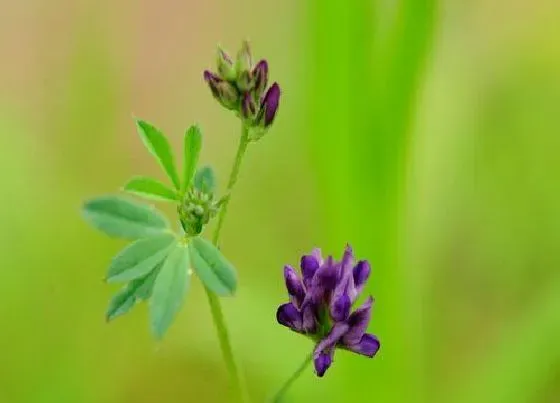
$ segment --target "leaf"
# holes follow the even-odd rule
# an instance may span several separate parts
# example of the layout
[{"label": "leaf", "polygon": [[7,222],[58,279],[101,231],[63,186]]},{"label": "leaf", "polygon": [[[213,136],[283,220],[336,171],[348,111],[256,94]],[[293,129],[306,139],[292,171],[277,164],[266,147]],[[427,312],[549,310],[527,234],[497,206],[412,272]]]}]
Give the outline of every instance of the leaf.
[{"label": "leaf", "polygon": [[142,278],[134,280],[129,284],[137,283],[138,288],[136,290],[136,294],[139,299],[146,300],[150,298],[152,294],[155,281],[162,267],[164,262],[162,261],[146,276]]},{"label": "leaf", "polygon": [[113,258],[107,273],[107,282],[111,283],[118,282],[126,282],[146,275],[154,269],[168,254],[171,247],[176,240],[174,234],[168,233],[147,238],[141,239],[129,245]]},{"label": "leaf", "polygon": [[190,246],[191,258],[192,264],[198,276],[207,288],[218,295],[222,296],[226,296],[234,294],[237,284],[237,277],[235,268],[222,254],[215,246],[208,241],[199,237],[191,239]]},{"label": "leaf", "polygon": [[141,278],[132,281],[124,287],[111,299],[106,314],[106,320],[110,321],[128,312],[135,304],[140,299],[147,300],[151,294],[154,282],[161,267],[161,263],[151,272],[147,275]]},{"label": "leaf", "polygon": [[164,263],[158,275],[154,285],[150,303],[151,328],[153,333],[157,339],[161,339],[164,335],[172,323],[181,306],[189,286],[190,277],[186,274],[190,263],[188,248],[183,244],[177,244],[175,248],[171,251]]},{"label": "leaf", "polygon": [[182,191],[185,192],[189,187],[193,179],[198,161],[202,143],[202,135],[200,129],[197,125],[193,125],[186,131],[184,139],[184,174]]},{"label": "leaf", "polygon": [[216,180],[214,171],[211,166],[204,166],[197,171],[194,180],[194,187],[199,190],[206,193],[214,193],[216,185]]},{"label": "leaf", "polygon": [[179,201],[179,197],[176,191],[168,187],[159,181],[148,177],[139,176],[131,179],[123,188],[123,190],[130,192],[149,199],[153,199],[171,201]]},{"label": "leaf", "polygon": [[128,239],[137,239],[159,234],[168,230],[168,223],[163,214],[151,206],[135,202],[116,196],[108,195],[86,201],[83,206],[83,217],[94,227],[110,236]]},{"label": "leaf", "polygon": [[134,306],[136,301],[136,297],[134,294],[134,290],[131,290],[129,285],[125,285],[110,301],[106,314],[106,320],[110,321],[114,319],[127,313]]},{"label": "leaf", "polygon": [[139,135],[147,149],[154,155],[173,183],[176,189],[180,190],[180,180],[176,169],[172,152],[169,142],[161,131],[146,121],[140,120],[136,120]]}]

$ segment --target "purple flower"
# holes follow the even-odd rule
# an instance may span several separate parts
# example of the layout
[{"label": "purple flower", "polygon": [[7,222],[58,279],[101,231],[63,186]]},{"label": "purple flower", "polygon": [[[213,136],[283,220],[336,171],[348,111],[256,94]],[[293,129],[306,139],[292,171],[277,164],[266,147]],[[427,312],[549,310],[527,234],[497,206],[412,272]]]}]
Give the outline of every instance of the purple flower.
[{"label": "purple flower", "polygon": [[352,307],[361,293],[371,271],[369,263],[364,260],[355,263],[352,249],[348,244],[341,260],[337,262],[332,256],[322,259],[320,249],[315,249],[312,253],[301,258],[301,278],[289,264],[283,269],[290,302],[280,306],[277,311],[277,321],[292,330],[312,338],[316,343],[314,351],[314,361],[315,371],[319,378],[323,376],[334,360],[334,353],[337,348],[348,350],[372,358],[380,348],[380,343],[376,336],[366,332],[370,321],[373,298],[369,297],[352,313]]}]

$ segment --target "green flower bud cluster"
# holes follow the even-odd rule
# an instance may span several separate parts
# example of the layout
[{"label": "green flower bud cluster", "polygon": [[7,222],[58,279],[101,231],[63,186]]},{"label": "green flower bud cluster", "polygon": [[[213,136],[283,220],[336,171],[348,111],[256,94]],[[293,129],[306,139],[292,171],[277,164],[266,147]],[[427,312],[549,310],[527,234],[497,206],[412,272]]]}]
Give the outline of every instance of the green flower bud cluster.
[{"label": "green flower bud cluster", "polygon": [[185,195],[183,201],[178,207],[178,211],[183,228],[187,236],[194,236],[200,234],[206,224],[208,224],[211,219],[216,216],[219,211],[220,207],[226,198],[222,198],[217,201],[212,193],[208,193],[194,187],[192,187]]}]

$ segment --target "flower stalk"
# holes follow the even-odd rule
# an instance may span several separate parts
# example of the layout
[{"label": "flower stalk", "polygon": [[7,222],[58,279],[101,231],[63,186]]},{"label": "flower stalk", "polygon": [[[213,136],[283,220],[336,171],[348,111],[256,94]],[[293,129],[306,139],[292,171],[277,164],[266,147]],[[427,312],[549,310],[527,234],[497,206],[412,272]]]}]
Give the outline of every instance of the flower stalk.
[{"label": "flower stalk", "polygon": [[293,384],[307,368],[313,360],[313,353],[307,356],[307,357],[293,374],[289,377],[270,401],[270,403],[278,403],[282,402],[282,400],[285,394]]},{"label": "flower stalk", "polygon": [[[230,382],[235,401],[242,403],[247,401],[244,387],[234,354],[225,320],[219,299],[212,291],[205,287],[206,293],[212,316],[217,333],[222,354],[227,370],[229,374]],[[226,194],[230,195],[237,181],[241,166],[242,161],[248,146],[248,128],[243,124],[238,148],[231,172],[228,181]],[[220,210],[216,227],[213,234],[212,241],[215,246],[218,246],[221,229],[226,215],[230,197],[228,196],[223,203]]]}]

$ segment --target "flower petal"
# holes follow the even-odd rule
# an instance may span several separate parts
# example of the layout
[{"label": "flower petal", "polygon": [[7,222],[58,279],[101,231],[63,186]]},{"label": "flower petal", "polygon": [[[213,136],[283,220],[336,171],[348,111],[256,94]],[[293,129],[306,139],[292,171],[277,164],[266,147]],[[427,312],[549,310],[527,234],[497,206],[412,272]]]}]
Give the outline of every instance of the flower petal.
[{"label": "flower petal", "polygon": [[353,251],[351,246],[347,243],[341,262],[341,277],[344,277],[352,272],[352,268],[354,261]]},{"label": "flower petal", "polygon": [[316,375],[321,378],[325,373],[327,369],[332,365],[334,349],[332,349],[328,352],[322,352],[315,356],[314,357],[314,364]]},{"label": "flower petal", "polygon": [[347,322],[349,326],[348,332],[344,335],[343,340],[343,344],[348,346],[357,344],[361,341],[362,337],[366,331],[369,324],[370,319],[371,315],[371,309],[373,302],[373,298],[370,296],[357,310],[350,315]]},{"label": "flower petal", "polygon": [[353,276],[354,284],[360,293],[367,280],[370,274],[371,270],[370,264],[367,260],[359,261],[353,269]]},{"label": "flower petal", "polygon": [[332,294],[330,301],[330,309],[331,317],[336,321],[342,321],[347,319],[350,313],[350,309],[358,294],[354,286],[352,269],[354,260],[351,247],[347,245],[342,259],[340,263],[340,269],[337,275],[337,282]]},{"label": "flower petal", "polygon": [[327,369],[329,368],[332,363],[335,349],[341,338],[348,330],[348,325],[345,323],[336,323],[327,336],[316,345],[314,352],[314,359],[315,369],[318,376],[322,377]]},{"label": "flower petal", "polygon": [[302,304],[303,330],[305,333],[312,334],[316,332],[317,326],[317,321],[315,311],[315,307],[312,302],[312,301],[308,299]]},{"label": "flower petal", "polygon": [[282,305],[278,308],[276,316],[278,323],[287,327],[297,332],[302,332],[302,315],[300,311],[291,303],[287,303]]},{"label": "flower petal", "polygon": [[305,294],[301,280],[292,266],[286,265],[284,268],[284,274],[286,287],[292,299],[292,302],[299,308],[303,302]]},{"label": "flower petal", "polygon": [[303,281],[306,288],[310,288],[312,278],[313,278],[315,273],[322,263],[321,254],[320,249],[314,249],[311,255],[306,255],[302,257],[300,265],[302,273]]},{"label": "flower petal", "polygon": [[371,334],[365,333],[362,337],[359,343],[353,345],[345,346],[343,347],[349,350],[354,352],[365,356],[372,357],[376,354],[380,347],[380,343],[377,337]]},{"label": "flower petal", "polygon": [[331,301],[331,309],[330,311],[332,319],[336,322],[340,322],[348,319],[350,313],[351,305],[351,301],[350,297],[348,293],[344,293],[339,296]]},{"label": "flower petal", "polygon": [[321,267],[319,267],[316,272],[307,291],[311,296],[313,300],[317,305],[327,299],[336,287],[340,272],[340,264],[336,263],[330,255]]},{"label": "flower petal", "polygon": [[338,322],[340,323],[336,323],[326,337],[321,340],[317,345],[315,349],[315,354],[317,355],[325,350],[327,350],[336,346],[344,335],[349,329],[349,324],[342,322]]}]

